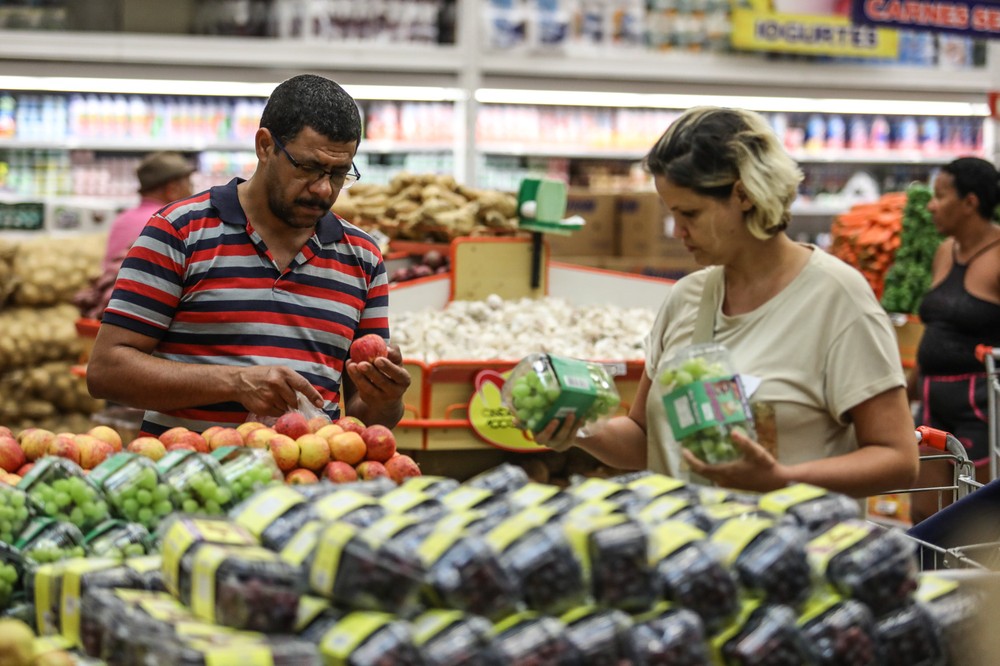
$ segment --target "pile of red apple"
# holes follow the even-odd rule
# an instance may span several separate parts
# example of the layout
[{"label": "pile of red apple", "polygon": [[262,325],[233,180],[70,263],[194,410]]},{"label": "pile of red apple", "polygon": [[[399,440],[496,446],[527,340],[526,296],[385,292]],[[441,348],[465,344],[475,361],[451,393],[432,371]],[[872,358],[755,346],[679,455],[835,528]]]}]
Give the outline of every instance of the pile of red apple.
[{"label": "pile of red apple", "polygon": [[[307,418],[299,412],[290,412],[280,417],[271,428],[259,422],[247,422],[235,427],[212,426],[200,434],[181,427],[169,429],[158,437],[138,437],[123,449],[157,461],[169,451],[184,449],[207,453],[226,446],[242,446],[269,450],[288,484],[313,483],[324,477],[336,483],[387,477],[398,483],[409,477],[421,475],[419,468],[413,459],[397,452],[395,437],[389,428],[379,425],[366,426],[355,417],[344,417],[334,422],[325,417]],[[7,428],[0,426],[0,482],[16,485],[39,457],[47,455],[65,457],[89,471],[123,448],[121,437],[114,429],[107,426],[96,426],[84,434],[57,433],[37,428],[28,428],[15,435]]]}]

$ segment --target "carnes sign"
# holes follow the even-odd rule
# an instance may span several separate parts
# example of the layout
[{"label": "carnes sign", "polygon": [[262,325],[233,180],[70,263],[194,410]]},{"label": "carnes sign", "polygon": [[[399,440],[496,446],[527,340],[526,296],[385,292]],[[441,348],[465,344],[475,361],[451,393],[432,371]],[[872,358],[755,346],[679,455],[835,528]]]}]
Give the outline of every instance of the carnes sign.
[{"label": "carnes sign", "polygon": [[983,38],[997,38],[1000,34],[1000,2],[937,2],[914,0],[853,0],[851,18],[856,23],[905,29],[958,33]]}]

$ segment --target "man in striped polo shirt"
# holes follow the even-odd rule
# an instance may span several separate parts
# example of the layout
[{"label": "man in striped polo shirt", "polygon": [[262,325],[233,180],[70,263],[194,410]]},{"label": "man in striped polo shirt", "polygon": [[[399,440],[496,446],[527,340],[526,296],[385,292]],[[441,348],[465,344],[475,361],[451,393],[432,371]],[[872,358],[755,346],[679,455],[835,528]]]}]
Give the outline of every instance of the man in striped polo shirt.
[{"label": "man in striped polo shirt", "polygon": [[374,363],[352,363],[347,352],[353,339],[372,332],[388,340],[388,282],[380,251],[368,234],[329,212],[340,191],[361,177],[353,163],[361,136],[361,119],[356,103],[339,85],[320,76],[300,75],[279,84],[267,101],[254,142],[259,165],[249,180],[238,179],[168,205],[152,216],[123,263],[86,372],[91,394],[145,410],[142,432],[155,436],[176,425],[200,432],[213,425],[242,423],[250,413],[274,417],[297,407],[297,393],[336,420],[342,391],[347,413],[369,424],[395,425],[403,413],[402,396],[411,381],[396,347]]}]

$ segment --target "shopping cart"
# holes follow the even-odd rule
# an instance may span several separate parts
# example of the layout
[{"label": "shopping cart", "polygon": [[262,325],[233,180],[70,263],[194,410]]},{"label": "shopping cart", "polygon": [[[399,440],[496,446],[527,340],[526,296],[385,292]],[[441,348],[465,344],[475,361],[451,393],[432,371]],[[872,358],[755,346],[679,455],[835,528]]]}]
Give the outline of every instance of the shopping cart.
[{"label": "shopping cart", "polygon": [[990,479],[997,479],[998,467],[1000,463],[1000,437],[998,431],[1000,413],[998,413],[998,398],[1000,398],[1000,376],[998,376],[998,361],[1000,361],[1000,350],[987,345],[977,345],[975,350],[976,358],[985,366],[988,396],[987,404],[988,412],[988,431],[990,475]]},{"label": "shopping cart", "polygon": [[916,428],[917,443],[936,449],[942,453],[922,456],[921,460],[950,460],[954,468],[953,484],[947,486],[907,489],[896,493],[938,492],[939,506],[944,504],[944,497],[950,497],[951,502],[935,514],[907,531],[907,535],[916,543],[920,568],[924,570],[941,569],[977,569],[1000,570],[1000,480],[983,485],[976,480],[974,466],[961,442],[950,433],[924,426]]}]

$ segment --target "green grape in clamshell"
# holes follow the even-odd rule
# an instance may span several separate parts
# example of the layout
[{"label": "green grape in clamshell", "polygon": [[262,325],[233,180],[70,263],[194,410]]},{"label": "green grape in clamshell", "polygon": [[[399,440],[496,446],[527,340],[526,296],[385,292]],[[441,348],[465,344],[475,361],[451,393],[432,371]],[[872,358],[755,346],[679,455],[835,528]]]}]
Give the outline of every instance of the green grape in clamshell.
[{"label": "green grape in clamshell", "polygon": [[[173,504],[182,508],[185,513],[200,513],[210,515],[222,515],[230,505],[233,498],[232,491],[224,481],[220,464],[215,458],[210,455],[183,450],[179,450],[170,453],[159,461],[158,466],[161,476],[174,490]],[[155,515],[152,508],[148,508],[150,515]]]},{"label": "green grape in clamshell", "polygon": [[30,519],[34,516],[37,510],[34,503],[26,493],[20,489],[0,484],[0,543],[13,544]]}]

